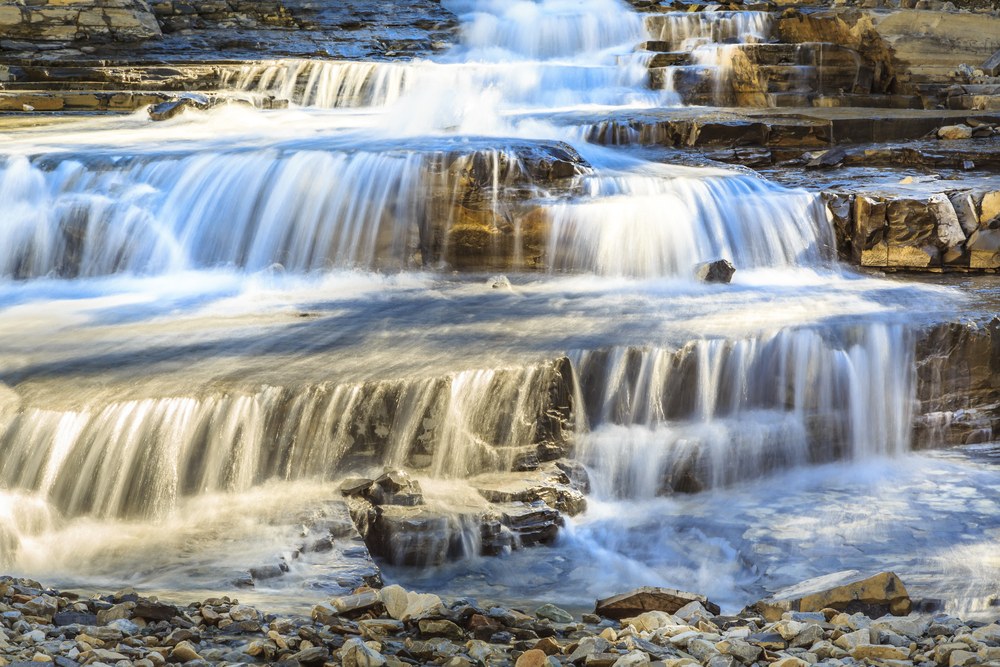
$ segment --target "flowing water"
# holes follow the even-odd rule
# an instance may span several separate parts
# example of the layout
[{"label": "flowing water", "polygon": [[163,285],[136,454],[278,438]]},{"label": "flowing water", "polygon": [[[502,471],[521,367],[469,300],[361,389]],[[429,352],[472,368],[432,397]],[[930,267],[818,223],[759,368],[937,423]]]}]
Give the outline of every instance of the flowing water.
[{"label": "flowing water", "polygon": [[[654,35],[641,17],[613,0],[510,2],[446,2],[462,19],[461,44],[435,62],[382,63],[279,62],[245,67],[232,87],[293,100],[289,110],[264,112],[229,108],[152,123],[143,114],[74,120],[9,135],[0,156],[0,314],[0,564],[13,572],[76,588],[131,584],[175,596],[195,591],[230,591],[249,569],[281,562],[287,571],[239,597],[294,606],[351,587],[331,573],[356,554],[357,543],[324,555],[299,548],[340,511],[340,480],[398,465],[414,471],[430,508],[443,518],[486,507],[470,478],[509,470],[526,448],[559,437],[591,474],[590,509],[567,523],[554,545],[483,558],[469,534],[455,562],[429,567],[383,566],[385,578],[422,589],[508,600],[556,599],[572,606],[640,584],[693,588],[734,609],[767,590],[841,568],[895,569],[920,595],[942,598],[955,609],[978,611],[995,591],[998,484],[995,459],[910,453],[916,395],[915,348],[919,328],[966,306],[957,290],[862,277],[836,266],[831,225],[816,194],[782,188],[748,173],[668,165],[586,143],[589,129],[565,126],[565,112],[655,108],[679,102],[673,92],[651,90],[636,44],[658,38],[687,51],[767,38],[767,22],[752,13],[667,17]],[[695,281],[695,264],[720,258],[737,266],[732,285]]]}]

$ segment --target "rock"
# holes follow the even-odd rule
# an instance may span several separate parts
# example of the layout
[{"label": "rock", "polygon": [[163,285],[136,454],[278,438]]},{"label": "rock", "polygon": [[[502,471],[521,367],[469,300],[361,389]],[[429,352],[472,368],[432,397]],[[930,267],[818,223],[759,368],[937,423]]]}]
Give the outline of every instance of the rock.
[{"label": "rock", "polygon": [[401,620],[409,604],[407,591],[400,586],[394,584],[380,590],[380,598],[391,618],[397,620]]},{"label": "rock", "polygon": [[54,626],[61,627],[71,625],[97,625],[97,618],[94,614],[72,611],[67,611],[55,614],[52,619]]},{"label": "rock", "polygon": [[175,117],[190,108],[201,110],[206,110],[210,106],[207,100],[197,99],[189,97],[183,97],[170,100],[153,105],[146,109],[152,121],[163,121]]},{"label": "rock", "polygon": [[586,637],[579,642],[576,649],[569,655],[569,661],[575,663],[582,661],[589,655],[595,653],[604,653],[611,647],[611,643],[605,639],[600,637]]},{"label": "rock", "polygon": [[780,659],[770,663],[770,667],[808,667],[809,663],[801,659],[793,657],[789,657]]},{"label": "rock", "polygon": [[985,194],[983,198],[981,204],[980,226],[982,227],[994,219],[1000,217],[1000,191],[996,191]]},{"label": "rock", "polygon": [[411,591],[408,595],[408,603],[405,612],[400,620],[407,622],[417,621],[421,619],[439,617],[445,613],[445,607],[439,596],[432,594],[419,594]]},{"label": "rock", "polygon": [[130,636],[138,634],[140,630],[139,626],[127,619],[118,619],[108,624],[108,627],[117,629],[121,631],[123,635]]},{"label": "rock", "polygon": [[548,657],[542,650],[532,649],[523,653],[515,662],[515,667],[548,667]]},{"label": "rock", "polygon": [[937,245],[946,252],[945,259],[948,260],[947,251],[956,251],[960,256],[962,244],[966,241],[965,233],[959,222],[956,211],[947,196],[943,194],[935,194],[929,198],[928,208],[934,216],[937,223],[936,227]]},{"label": "rock", "polygon": [[716,650],[726,655],[732,656],[744,664],[748,665],[756,662],[762,653],[762,649],[758,646],[754,646],[743,640],[731,638],[720,642],[715,645]]},{"label": "rock", "polygon": [[695,273],[698,279],[704,282],[713,283],[730,283],[731,279],[735,272],[735,268],[727,259],[721,259],[716,261],[700,264],[695,267]]},{"label": "rock", "polygon": [[752,605],[751,609],[762,615],[768,622],[778,621],[783,613],[794,611],[819,611],[825,608],[853,611],[857,610],[869,615],[883,616],[887,611],[897,616],[905,616],[913,606],[903,584],[894,573],[886,572],[866,578],[859,571],[851,570],[811,579],[778,591],[771,596]]},{"label": "rock", "polygon": [[97,625],[101,626],[105,626],[114,620],[127,619],[129,615],[128,609],[122,604],[117,604],[108,609],[99,610],[96,615],[97,621]]},{"label": "rock", "polygon": [[381,640],[388,635],[403,632],[405,628],[402,622],[397,620],[377,619],[367,619],[358,621],[358,628],[361,635],[367,639],[374,640]]},{"label": "rock", "polygon": [[678,590],[655,587],[644,587],[595,602],[595,614],[600,616],[617,620],[634,617],[650,611],[661,611],[672,615],[691,602],[699,602],[713,615],[720,614],[720,608],[703,596]]},{"label": "rock", "polygon": [[780,634],[773,632],[755,633],[749,635],[745,638],[747,642],[753,645],[758,646],[765,650],[770,651],[784,650],[788,644]]},{"label": "rock", "polygon": [[309,665],[318,665],[327,662],[330,656],[329,650],[324,647],[317,646],[304,650],[292,655],[291,658],[302,664]]},{"label": "rock", "polygon": [[986,75],[992,77],[1000,76],[1000,50],[998,50],[984,62],[981,68]]},{"label": "rock", "polygon": [[848,656],[849,652],[841,648],[834,646],[830,641],[820,641],[813,645],[808,651],[814,654],[821,660],[826,660],[830,658],[841,659]]},{"label": "rock", "polygon": [[433,637],[446,637],[452,639],[464,639],[464,632],[459,626],[452,622],[447,620],[420,620],[418,625],[421,634]]},{"label": "rock", "polygon": [[154,621],[169,620],[178,614],[175,606],[146,600],[139,600],[136,604],[132,616]]},{"label": "rock", "polygon": [[229,609],[229,617],[235,622],[258,620],[259,616],[259,612],[253,607],[245,605],[235,605]]},{"label": "rock", "polygon": [[952,125],[939,128],[937,134],[940,139],[947,140],[959,140],[970,139],[972,136],[972,128],[965,125]]},{"label": "rock", "polygon": [[496,275],[498,276],[493,276],[488,279],[486,285],[492,289],[505,289],[509,290],[512,289],[511,283],[507,277],[503,275]]},{"label": "rock", "polygon": [[345,479],[340,486],[341,493],[345,496],[360,496],[366,493],[373,483],[372,479],[357,477]]},{"label": "rock", "polygon": [[330,603],[337,614],[346,614],[358,611],[364,611],[372,608],[381,603],[381,598],[378,590],[370,590],[359,593],[334,599]]},{"label": "rock", "polygon": [[192,645],[186,641],[182,641],[173,648],[170,653],[170,659],[175,662],[183,662],[185,663],[194,660],[201,660],[201,656],[197,653]]},{"label": "rock", "polygon": [[549,656],[561,654],[561,648],[558,643],[552,637],[548,637],[539,640],[532,648],[538,650],[540,650]]},{"label": "rock", "polygon": [[558,623],[570,623],[574,620],[573,616],[564,610],[551,604],[546,604],[536,609],[535,613],[536,617],[548,619]]},{"label": "rock", "polygon": [[345,642],[341,652],[341,663],[343,667],[380,667],[386,664],[386,658],[357,638],[352,638]]},{"label": "rock", "polygon": [[893,646],[885,645],[859,644],[850,651],[850,655],[857,660],[862,660],[866,659],[875,660],[907,660],[909,657],[909,652]]},{"label": "rock", "polygon": [[927,632],[930,624],[930,620],[913,617],[884,617],[874,621],[870,625],[871,629],[883,631],[889,631],[915,639],[920,638]]},{"label": "rock", "polygon": [[50,619],[58,612],[58,600],[48,595],[43,594],[24,603],[24,608],[30,615],[43,618]]},{"label": "rock", "polygon": [[636,667],[642,665],[648,665],[650,661],[649,655],[643,651],[639,650],[634,650],[620,657],[613,663],[613,667]]},{"label": "rock", "polygon": [[967,237],[979,228],[979,220],[974,201],[971,195],[967,193],[959,193],[951,196],[951,201],[962,230]]},{"label": "rock", "polygon": [[978,628],[972,631],[972,636],[976,641],[983,642],[996,642],[1000,643],[1000,624],[994,623],[992,624]]},{"label": "rock", "polygon": [[712,643],[703,639],[693,639],[688,642],[687,648],[687,652],[700,662],[704,664],[713,656],[719,652]]},{"label": "rock", "polygon": [[969,665],[974,665],[979,663],[978,655],[969,651],[963,650],[954,650],[949,657],[949,667],[965,667]]},{"label": "rock", "polygon": [[851,633],[845,633],[835,640],[835,645],[840,648],[849,651],[859,645],[866,644],[870,644],[872,639],[870,629],[864,628]]},{"label": "rock", "polygon": [[970,648],[967,644],[958,642],[949,642],[938,644],[934,651],[934,659],[939,665],[948,664],[952,653],[956,651],[966,651]]},{"label": "rock", "polygon": [[807,168],[828,168],[840,164],[847,155],[847,151],[842,147],[838,146],[824,152],[806,164]]}]

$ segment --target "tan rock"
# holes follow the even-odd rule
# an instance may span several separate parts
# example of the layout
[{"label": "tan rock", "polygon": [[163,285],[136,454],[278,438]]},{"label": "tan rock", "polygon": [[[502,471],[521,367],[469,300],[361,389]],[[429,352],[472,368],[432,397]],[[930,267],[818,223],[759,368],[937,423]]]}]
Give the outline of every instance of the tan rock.
[{"label": "tan rock", "polygon": [[981,205],[980,223],[983,225],[991,220],[1000,216],[1000,191],[994,191],[986,194],[983,198]]},{"label": "tan rock", "polygon": [[972,136],[972,128],[965,125],[952,125],[939,128],[937,134],[940,139],[947,140],[959,140],[970,139]]},{"label": "tan rock", "polygon": [[899,600],[895,613],[902,613],[903,609],[909,606],[909,597],[903,584],[894,573],[886,572],[866,578],[860,572],[852,570],[815,578],[777,592],[773,595],[752,605],[769,622],[780,620],[783,613],[791,611],[817,612],[827,608],[844,610],[852,601],[864,604],[879,604],[888,606]]},{"label": "tan rock", "polygon": [[959,650],[968,651],[970,647],[967,644],[954,642],[950,642],[946,643],[940,644],[934,649],[934,660],[939,664],[945,664],[949,662],[951,654],[952,653]]},{"label": "tan rock", "polygon": [[963,650],[954,650],[949,657],[949,667],[965,667],[970,665],[974,665],[979,663],[978,655],[969,651]]},{"label": "tan rock", "polygon": [[393,585],[383,588],[380,592],[380,597],[387,611],[392,618],[396,620],[401,620],[406,611],[408,604],[408,596],[407,591],[398,585]]},{"label": "tan rock", "polygon": [[871,634],[869,629],[865,628],[851,633],[846,633],[834,641],[835,646],[845,650],[849,651],[859,645],[871,644]]},{"label": "tan rock", "polygon": [[400,620],[406,622],[441,616],[445,609],[444,605],[439,596],[432,594],[420,594],[413,592],[409,592],[407,608]]},{"label": "tan rock", "polygon": [[170,653],[170,660],[177,662],[188,662],[194,660],[200,660],[201,656],[197,653],[192,645],[186,641],[182,641],[176,645]]},{"label": "tan rock", "polygon": [[532,649],[524,652],[517,660],[514,667],[547,667],[548,661],[548,657],[542,650]]},{"label": "tan rock", "polygon": [[874,660],[905,660],[909,658],[909,652],[891,645],[883,645],[859,644],[850,651],[851,656],[857,660],[871,659]]},{"label": "tan rock", "polygon": [[809,663],[807,661],[793,657],[785,657],[787,658],[780,659],[774,662],[770,663],[770,667],[808,667]]},{"label": "tan rock", "polygon": [[608,618],[619,619],[635,617],[649,611],[661,611],[670,614],[675,614],[682,608],[692,602],[699,602],[709,611],[714,614],[718,614],[720,610],[717,606],[707,600],[704,596],[671,589],[652,587],[644,587],[602,600],[598,600],[595,606],[595,614]]}]

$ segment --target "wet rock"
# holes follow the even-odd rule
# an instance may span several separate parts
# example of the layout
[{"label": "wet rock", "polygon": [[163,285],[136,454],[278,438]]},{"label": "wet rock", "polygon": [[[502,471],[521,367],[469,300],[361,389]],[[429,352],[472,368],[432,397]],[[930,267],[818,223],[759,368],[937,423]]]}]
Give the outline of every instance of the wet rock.
[{"label": "wet rock", "polygon": [[129,610],[122,604],[117,604],[108,609],[98,611],[96,615],[97,619],[97,624],[102,626],[107,625],[113,621],[121,619],[127,619],[129,616]]},{"label": "wet rock", "polygon": [[572,486],[569,477],[555,464],[547,464],[537,470],[506,473],[490,473],[470,478],[469,483],[485,498],[492,503],[502,503],[519,502],[529,503],[540,501],[561,512],[572,517],[586,510],[586,500],[581,492]]},{"label": "wet rock", "polygon": [[407,592],[400,586],[395,584],[384,588],[380,592],[380,598],[386,608],[387,613],[395,620],[401,620],[405,614],[409,604]]},{"label": "wet rock", "polygon": [[913,606],[903,584],[895,574],[887,572],[865,578],[859,571],[846,571],[812,579],[782,590],[769,597],[754,604],[751,609],[761,614],[766,620],[773,621],[780,619],[783,613],[791,611],[816,611],[828,608],[852,611],[856,610],[876,617],[891,613],[898,616],[905,616]]},{"label": "wet rock", "polygon": [[570,623],[574,620],[573,616],[564,610],[557,607],[551,604],[546,604],[536,609],[535,614],[538,618],[548,619],[558,623]]},{"label": "wet rock", "polygon": [[190,643],[186,641],[184,641],[177,644],[170,652],[170,658],[172,661],[185,663],[194,660],[201,660],[201,657]]},{"label": "wet rock", "polygon": [[692,602],[699,602],[710,612],[717,615],[720,611],[719,607],[707,600],[704,596],[672,589],[653,587],[642,587],[628,592],[597,601],[595,607],[595,614],[606,618],[619,619],[633,617],[649,611],[661,611],[672,614]]},{"label": "wet rock", "polygon": [[727,260],[721,259],[715,261],[702,264],[697,266],[695,272],[698,279],[710,283],[721,283],[728,284],[735,272],[735,267]]},{"label": "wet rock", "polygon": [[54,626],[61,627],[71,625],[96,625],[97,621],[96,615],[84,612],[70,611],[66,611],[55,614],[52,619]]},{"label": "wet rock", "polygon": [[809,168],[828,168],[836,166],[841,163],[847,155],[847,151],[842,147],[838,146],[830,149],[809,161],[806,166]]},{"label": "wet rock", "polygon": [[604,653],[612,646],[609,641],[601,637],[586,637],[579,642],[575,650],[569,656],[569,661],[575,664],[582,663],[589,655],[597,653],[597,654]]},{"label": "wet rock", "polygon": [[330,654],[328,649],[324,647],[319,646],[306,649],[292,655],[290,659],[294,660],[301,664],[308,665],[319,665],[328,661]]},{"label": "wet rock", "polygon": [[464,632],[459,626],[452,622],[447,620],[420,620],[418,626],[421,634],[433,637],[445,637],[451,639],[464,639]]},{"label": "wet rock", "polygon": [[210,106],[206,99],[198,99],[191,97],[183,97],[159,103],[148,107],[147,111],[152,121],[162,121],[170,119],[182,113],[188,109],[207,110]]},{"label": "wet rock", "polygon": [[360,477],[352,477],[343,481],[339,489],[344,496],[361,496],[365,494],[374,482],[374,480]]}]

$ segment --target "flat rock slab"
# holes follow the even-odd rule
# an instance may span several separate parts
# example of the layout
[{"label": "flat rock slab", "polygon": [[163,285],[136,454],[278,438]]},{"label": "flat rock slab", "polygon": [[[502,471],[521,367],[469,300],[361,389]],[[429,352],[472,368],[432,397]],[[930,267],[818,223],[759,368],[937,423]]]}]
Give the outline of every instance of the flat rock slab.
[{"label": "flat rock slab", "polygon": [[778,591],[771,596],[755,603],[750,609],[759,613],[769,622],[779,621],[785,612],[816,612],[828,608],[850,612],[859,611],[877,617],[890,613],[904,617],[913,607],[903,582],[894,573],[884,572],[868,577],[856,570],[848,570],[807,580]]},{"label": "flat rock slab", "polygon": [[633,617],[649,611],[661,611],[672,614],[691,602],[699,602],[710,612],[716,615],[720,613],[720,608],[704,596],[673,589],[654,587],[644,587],[604,599],[595,601],[595,614],[600,616],[618,620]]}]

